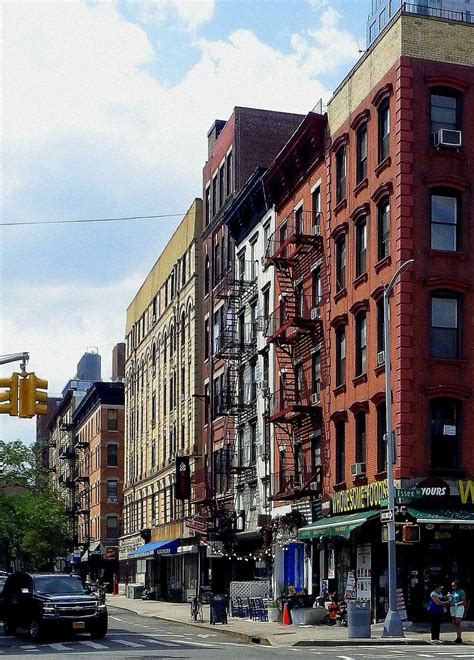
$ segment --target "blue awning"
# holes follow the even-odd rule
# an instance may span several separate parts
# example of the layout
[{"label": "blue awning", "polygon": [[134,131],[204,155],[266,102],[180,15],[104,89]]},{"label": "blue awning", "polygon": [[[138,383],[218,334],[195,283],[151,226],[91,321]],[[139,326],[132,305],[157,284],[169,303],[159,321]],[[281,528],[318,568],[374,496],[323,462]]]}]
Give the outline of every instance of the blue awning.
[{"label": "blue awning", "polygon": [[148,543],[137,548],[127,555],[128,557],[137,559],[141,558],[157,556],[157,555],[176,554],[180,539],[172,539],[170,540],[165,540]]}]

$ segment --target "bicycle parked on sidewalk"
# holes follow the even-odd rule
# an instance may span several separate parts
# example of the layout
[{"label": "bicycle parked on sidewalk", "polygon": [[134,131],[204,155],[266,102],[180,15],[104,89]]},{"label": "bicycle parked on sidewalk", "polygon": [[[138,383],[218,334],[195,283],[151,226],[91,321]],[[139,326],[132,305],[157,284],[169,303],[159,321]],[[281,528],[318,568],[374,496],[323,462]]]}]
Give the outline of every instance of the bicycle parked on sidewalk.
[{"label": "bicycle parked on sidewalk", "polygon": [[203,615],[202,598],[200,593],[193,597],[191,603],[190,612],[192,621],[197,622],[203,622]]}]

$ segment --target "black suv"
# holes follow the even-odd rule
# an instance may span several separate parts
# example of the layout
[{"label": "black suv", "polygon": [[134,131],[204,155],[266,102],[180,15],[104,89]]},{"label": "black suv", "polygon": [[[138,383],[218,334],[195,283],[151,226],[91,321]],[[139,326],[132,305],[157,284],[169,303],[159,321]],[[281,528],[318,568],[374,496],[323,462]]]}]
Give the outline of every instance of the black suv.
[{"label": "black suv", "polygon": [[32,574],[18,571],[8,577],[3,589],[4,619],[4,631],[6,635],[14,635],[19,628],[28,630],[32,639],[40,639],[44,634],[64,629],[76,632],[89,632],[94,639],[100,639],[106,636],[108,623],[106,606],[75,576],[62,574]]}]

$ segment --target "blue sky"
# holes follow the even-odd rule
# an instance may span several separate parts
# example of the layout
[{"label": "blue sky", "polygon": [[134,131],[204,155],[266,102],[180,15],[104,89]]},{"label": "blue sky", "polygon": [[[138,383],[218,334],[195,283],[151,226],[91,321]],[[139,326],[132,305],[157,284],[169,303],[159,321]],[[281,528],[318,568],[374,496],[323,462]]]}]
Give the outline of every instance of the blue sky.
[{"label": "blue sky", "polygon": [[[2,223],[135,216],[185,212],[201,191],[201,174],[206,155],[206,133],[215,118],[227,119],[236,104],[305,114],[322,98],[327,101],[333,89],[355,63],[363,46],[370,0],[157,0],[153,2],[73,2],[37,3],[3,2]],[[127,306],[180,220],[175,218],[94,224],[8,226],[0,228],[1,301],[2,305],[1,354],[30,350],[30,368],[50,381],[50,393],[57,393],[75,372],[77,361],[88,346],[97,346],[102,356],[104,380],[110,377],[111,347],[123,339]],[[34,422],[0,416],[0,439],[34,440]],[[9,366],[2,366],[1,375],[10,373]]]}]

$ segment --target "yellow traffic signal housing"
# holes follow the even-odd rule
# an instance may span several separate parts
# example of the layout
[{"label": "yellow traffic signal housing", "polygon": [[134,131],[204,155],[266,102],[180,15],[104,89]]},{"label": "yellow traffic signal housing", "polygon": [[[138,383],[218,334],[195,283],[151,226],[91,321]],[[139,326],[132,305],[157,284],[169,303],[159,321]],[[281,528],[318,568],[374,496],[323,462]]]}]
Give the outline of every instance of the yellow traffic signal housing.
[{"label": "yellow traffic signal housing", "polygon": [[0,402],[6,402],[0,404],[0,413],[4,414],[8,414],[12,416],[18,416],[18,393],[19,373],[14,373],[8,378],[0,378],[0,388],[6,388],[5,391],[0,392]]},{"label": "yellow traffic signal housing", "polygon": [[46,391],[40,391],[48,389],[48,381],[37,377],[34,373],[27,373],[19,380],[19,417],[32,417],[36,415],[42,415],[47,413],[47,408],[48,396]]}]

